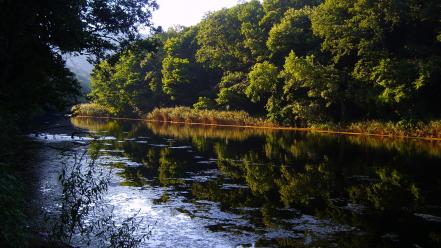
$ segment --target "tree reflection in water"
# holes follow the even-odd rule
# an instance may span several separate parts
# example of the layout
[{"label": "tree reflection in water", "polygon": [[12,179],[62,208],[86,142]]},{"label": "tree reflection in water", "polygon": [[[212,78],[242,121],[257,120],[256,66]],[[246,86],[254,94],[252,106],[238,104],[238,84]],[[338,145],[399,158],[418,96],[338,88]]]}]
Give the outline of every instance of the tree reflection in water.
[{"label": "tree reflection in water", "polygon": [[[255,232],[263,237],[255,245],[296,246],[304,246],[311,236],[315,246],[327,246],[334,243],[342,247],[383,247],[406,246],[415,244],[431,247],[440,245],[441,230],[440,223],[431,222],[421,217],[421,213],[436,216],[441,216],[441,182],[439,178],[441,159],[441,143],[425,141],[329,135],[301,132],[203,126],[170,125],[162,123],[132,122],[75,118],[71,121],[75,126],[118,138],[110,142],[112,150],[123,150],[123,156],[142,166],[132,167],[119,163],[113,164],[122,170],[120,176],[126,179],[124,185],[170,187],[177,195],[184,196],[187,202],[198,205],[201,200],[217,203],[222,211],[240,216],[250,225],[222,223],[210,226],[209,230],[235,233],[240,232]],[[335,231],[328,236],[326,232],[307,227],[303,228],[307,216],[350,227],[341,232]],[[286,237],[270,237],[262,235],[269,230],[283,230],[291,234]],[[160,204],[174,197],[168,194],[155,202]]]}]

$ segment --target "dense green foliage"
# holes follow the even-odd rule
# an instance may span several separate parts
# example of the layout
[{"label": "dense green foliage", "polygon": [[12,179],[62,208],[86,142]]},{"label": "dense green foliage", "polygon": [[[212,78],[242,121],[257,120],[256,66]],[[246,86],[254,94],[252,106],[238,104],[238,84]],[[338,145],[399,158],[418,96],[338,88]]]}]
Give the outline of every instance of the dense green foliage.
[{"label": "dense green foliage", "polygon": [[[26,185],[23,181],[23,171],[29,170],[28,161],[31,157],[23,153],[23,140],[17,136],[30,128],[33,118],[47,111],[62,110],[76,101],[81,89],[73,73],[66,68],[64,59],[66,55],[88,55],[89,60],[98,60],[107,57],[116,51],[125,50],[129,43],[141,39],[137,29],[141,26],[150,27],[151,11],[157,7],[155,0],[68,0],[46,1],[0,0],[0,147],[0,179],[0,247],[26,247],[29,217],[25,215],[24,209],[28,208],[22,188]],[[137,90],[142,90],[138,82],[144,79],[133,78],[124,90],[136,87],[134,94],[121,96],[125,99],[137,99]],[[118,66],[118,80],[125,80],[125,71],[135,71],[134,63],[127,62]],[[127,59],[135,60],[134,56],[126,55]],[[39,246],[31,243],[29,247]]]},{"label": "dense green foliage", "polygon": [[[138,99],[145,99],[147,107],[136,109],[138,113],[147,113],[155,107],[184,105],[205,108],[243,110],[255,115],[266,114],[269,119],[288,125],[307,125],[330,122],[341,123],[369,119],[395,120],[435,119],[440,117],[439,104],[441,93],[441,43],[439,39],[441,31],[441,3],[436,0],[423,1],[369,0],[303,0],[265,0],[261,2],[254,0],[208,14],[198,25],[188,28],[173,29],[149,39],[159,40],[159,48],[155,53],[145,52],[135,55],[141,58],[128,70],[118,65],[134,62],[127,51],[120,54],[112,66],[107,68],[109,61],[104,61],[96,67],[92,79],[92,100],[110,107],[121,110],[128,108],[133,112],[132,100],[116,101],[128,93],[124,89],[130,78],[138,78],[143,81],[137,89]],[[152,74],[156,91],[148,93],[141,89],[151,86]],[[127,79],[119,82],[112,79],[122,73],[122,69]],[[155,66],[140,62],[155,57]],[[114,90],[107,94],[109,88]]]},{"label": "dense green foliage", "polygon": [[75,101],[79,90],[78,82],[72,73],[65,67],[64,54],[88,54],[92,60],[106,57],[113,51],[121,50],[134,40],[139,39],[138,29],[139,25],[150,26],[151,10],[157,7],[153,0],[107,0],[45,1],[0,0],[0,7],[1,22],[0,27],[0,118],[17,120],[26,123],[27,117],[42,110],[62,109]]}]

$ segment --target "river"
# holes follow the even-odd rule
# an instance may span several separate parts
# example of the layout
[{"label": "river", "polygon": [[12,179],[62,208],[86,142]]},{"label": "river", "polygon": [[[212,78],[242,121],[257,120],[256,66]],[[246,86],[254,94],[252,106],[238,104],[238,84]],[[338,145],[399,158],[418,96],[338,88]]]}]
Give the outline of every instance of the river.
[{"label": "river", "polygon": [[97,165],[111,176],[102,200],[111,207],[114,219],[119,220],[135,215],[138,234],[149,234],[140,247],[438,247],[441,242],[441,143],[421,140],[365,137],[263,129],[220,127],[82,118],[71,118],[68,124],[72,128],[56,129],[30,136],[48,148],[42,150],[38,180],[41,209],[47,213],[55,212],[59,206],[60,184],[57,179],[67,155],[49,147],[73,143],[73,151],[98,154]]}]

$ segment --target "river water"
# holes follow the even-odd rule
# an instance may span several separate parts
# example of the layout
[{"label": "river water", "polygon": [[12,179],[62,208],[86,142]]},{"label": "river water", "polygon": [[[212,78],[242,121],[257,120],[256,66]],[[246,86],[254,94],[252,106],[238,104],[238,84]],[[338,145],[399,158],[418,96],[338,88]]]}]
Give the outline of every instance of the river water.
[{"label": "river water", "polygon": [[[111,174],[108,189],[105,193],[106,204],[112,206],[115,218],[120,220],[136,215],[139,234],[152,232],[140,247],[441,247],[441,143],[419,140],[380,138],[244,128],[233,128],[126,121],[73,118],[69,124],[75,132],[55,130],[31,136],[48,147],[75,142],[75,150],[99,154],[98,162],[100,167]],[[60,193],[60,185],[57,180],[61,170],[60,162],[66,155],[43,149],[39,177],[39,197],[43,211],[50,212],[59,206],[56,195]]]}]

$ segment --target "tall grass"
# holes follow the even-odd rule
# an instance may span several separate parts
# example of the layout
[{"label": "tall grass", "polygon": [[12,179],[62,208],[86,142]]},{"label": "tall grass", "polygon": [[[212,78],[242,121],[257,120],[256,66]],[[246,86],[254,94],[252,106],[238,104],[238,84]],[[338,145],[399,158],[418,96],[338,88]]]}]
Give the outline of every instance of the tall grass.
[{"label": "tall grass", "polygon": [[94,103],[85,103],[83,104],[79,104],[72,107],[71,111],[73,116],[80,116],[99,117],[110,117],[114,116],[109,108],[106,107],[102,105]]},{"label": "tall grass", "polygon": [[372,120],[368,121],[363,121],[351,123],[347,125],[327,124],[312,125],[311,128],[322,130],[337,131],[351,132],[356,133],[371,134],[388,136],[395,137],[413,137],[436,138],[441,138],[441,120],[437,120],[426,122],[418,121],[420,122],[411,122],[401,121],[397,122],[387,121],[388,122],[381,121]]},{"label": "tall grass", "polygon": [[[171,107],[167,108],[156,108],[146,116],[147,120],[155,121],[183,123],[194,123],[214,125],[254,126],[267,127],[277,127],[278,125],[262,118],[257,118],[250,116],[246,111],[227,111],[200,109],[194,109],[187,107]],[[340,132],[348,132],[389,136],[394,137],[408,137],[441,138],[441,120],[437,120],[426,122],[421,121],[415,122],[400,121],[398,122],[370,120],[368,121],[361,121],[343,125],[332,123],[315,124],[307,127],[313,129]],[[73,116],[106,117],[115,117],[111,110],[101,105],[93,103],[75,105],[72,109]]]},{"label": "tall grass", "polygon": [[358,122],[350,124],[347,129],[350,131],[363,133],[376,134],[391,136],[399,136],[418,137],[437,138],[441,138],[441,120],[431,121],[426,123],[421,121],[416,123],[404,122],[386,122],[374,121]]},{"label": "tall grass", "polygon": [[176,107],[172,108],[157,108],[155,109],[147,115],[147,119],[151,120],[167,122],[192,123],[196,123],[218,125],[229,125],[252,126],[271,126],[272,124],[262,119],[256,118],[251,116],[247,113],[243,111],[227,111],[192,109],[188,107]]}]

